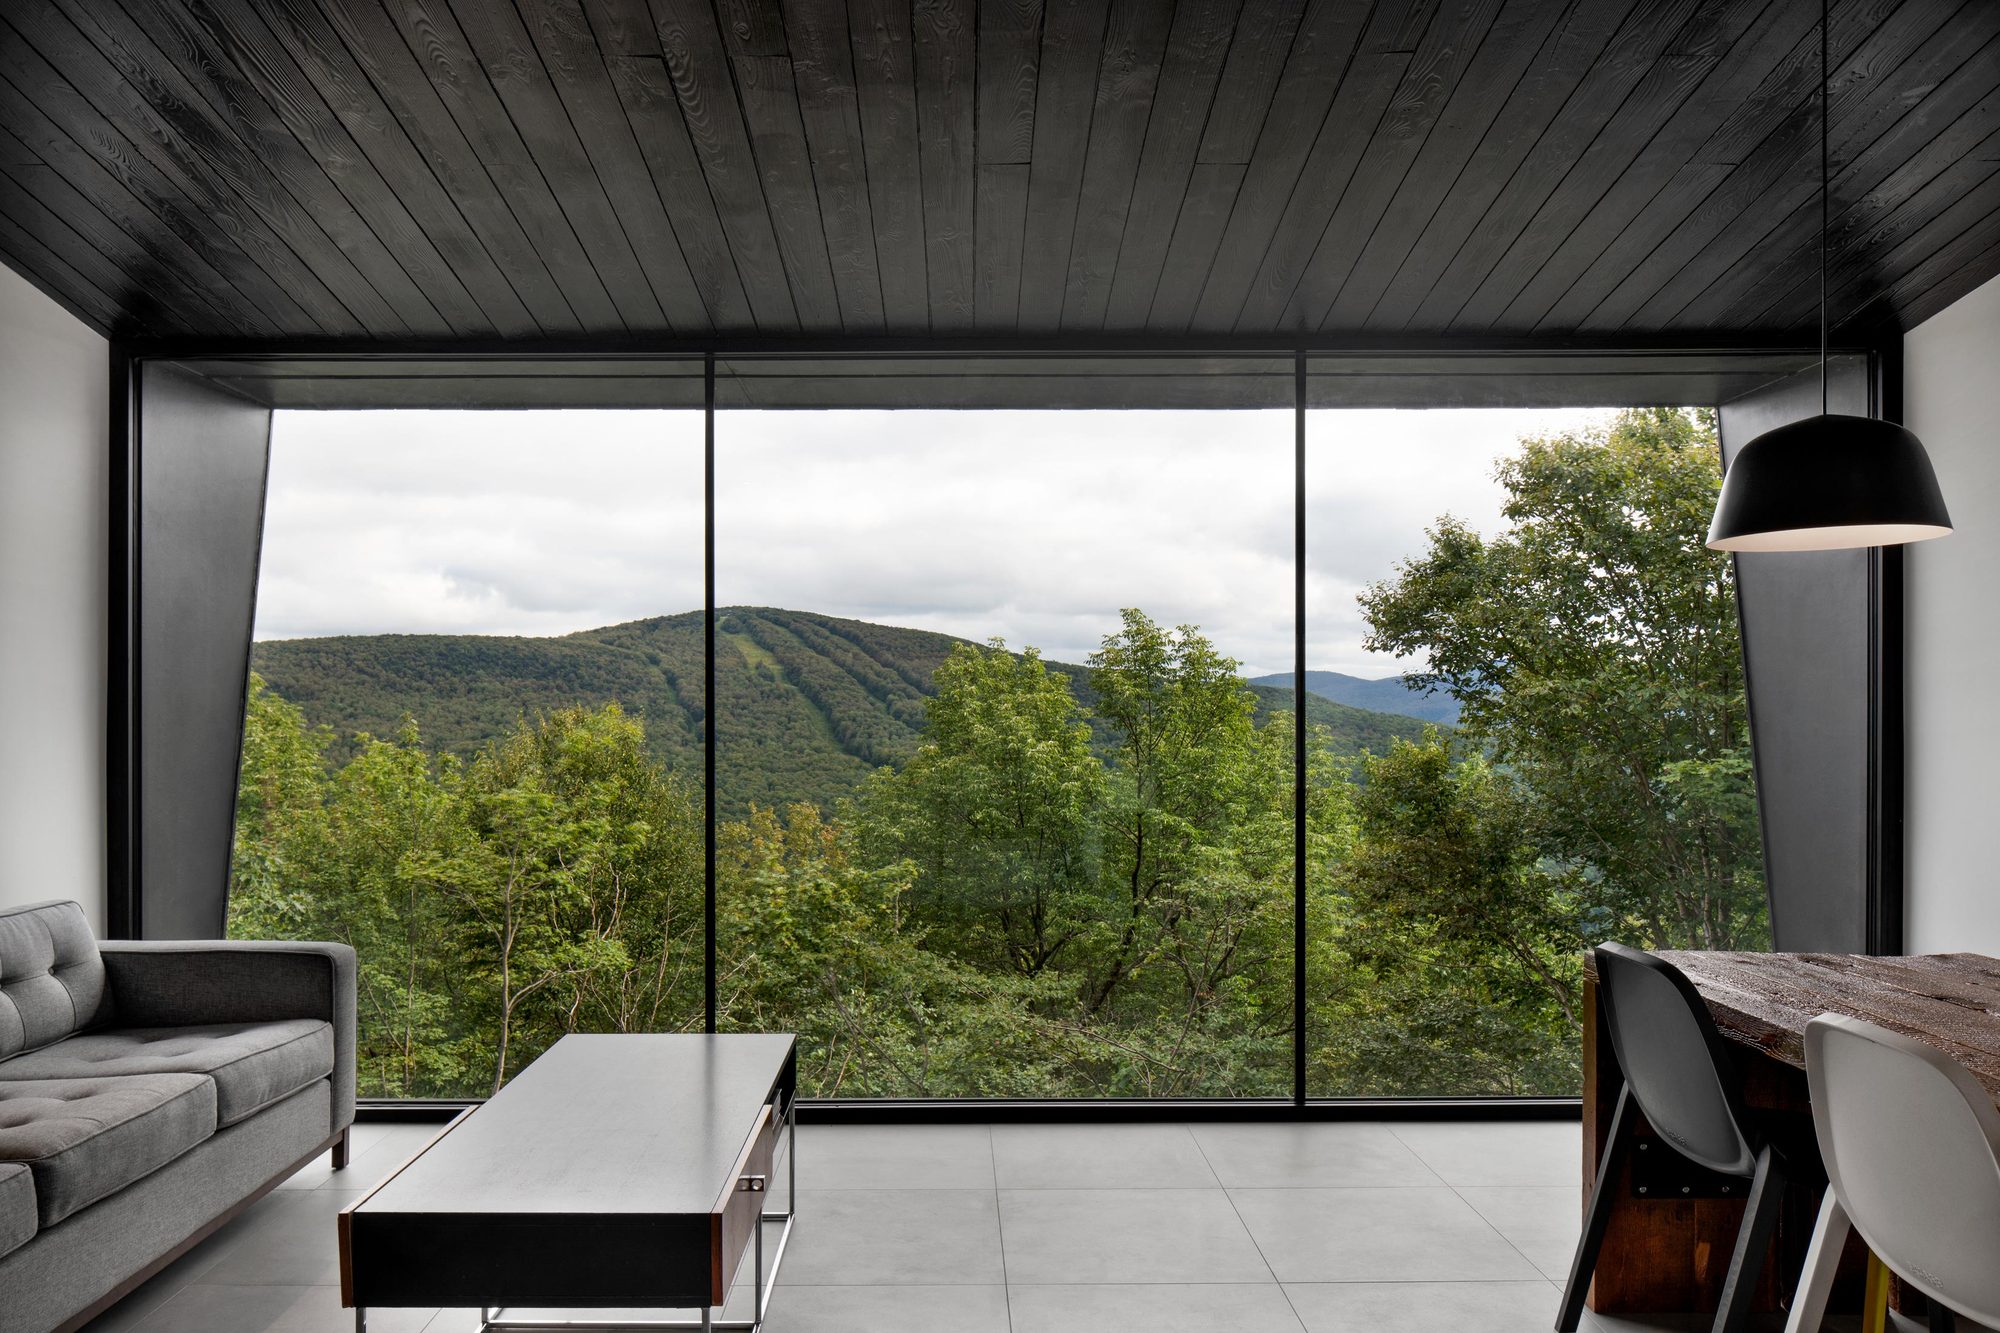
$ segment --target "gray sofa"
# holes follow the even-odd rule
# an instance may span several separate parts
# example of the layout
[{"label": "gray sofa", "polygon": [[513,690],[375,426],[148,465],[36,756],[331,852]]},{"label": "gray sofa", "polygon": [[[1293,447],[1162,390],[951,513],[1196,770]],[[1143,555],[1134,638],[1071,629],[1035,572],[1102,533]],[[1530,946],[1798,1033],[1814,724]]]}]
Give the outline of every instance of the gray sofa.
[{"label": "gray sofa", "polygon": [[78,904],[58,902],[0,911],[0,1333],[36,1333],[79,1327],[324,1150],[342,1166],[354,1109],[355,969],[352,949],[334,944],[232,942],[97,942]]}]

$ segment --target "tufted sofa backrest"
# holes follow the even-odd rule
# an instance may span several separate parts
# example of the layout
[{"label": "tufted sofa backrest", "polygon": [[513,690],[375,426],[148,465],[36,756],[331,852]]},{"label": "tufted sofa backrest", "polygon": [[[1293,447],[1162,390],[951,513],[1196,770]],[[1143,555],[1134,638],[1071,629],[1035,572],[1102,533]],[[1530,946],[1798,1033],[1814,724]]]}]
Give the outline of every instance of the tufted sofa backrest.
[{"label": "tufted sofa backrest", "polygon": [[0,910],[0,1060],[45,1046],[86,1028],[96,1021],[106,993],[105,968],[85,915],[78,903],[58,901]]}]

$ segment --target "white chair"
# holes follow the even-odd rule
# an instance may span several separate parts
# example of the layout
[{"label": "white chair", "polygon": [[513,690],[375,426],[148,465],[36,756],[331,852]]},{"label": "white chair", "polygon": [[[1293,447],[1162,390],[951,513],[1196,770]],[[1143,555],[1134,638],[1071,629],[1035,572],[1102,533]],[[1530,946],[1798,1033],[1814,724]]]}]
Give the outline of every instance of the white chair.
[{"label": "white chair", "polygon": [[1952,1329],[1952,1310],[1987,1325],[2000,1325],[2000,1114],[1991,1095],[1968,1071],[1938,1049],[1858,1019],[1824,1014],[1809,1023],[1805,1038],[1808,1078],[1818,1141],[1830,1181],[1787,1326],[1787,1333],[1818,1333],[1848,1230],[1855,1229],[1882,1263],[1932,1303],[1932,1329]]}]

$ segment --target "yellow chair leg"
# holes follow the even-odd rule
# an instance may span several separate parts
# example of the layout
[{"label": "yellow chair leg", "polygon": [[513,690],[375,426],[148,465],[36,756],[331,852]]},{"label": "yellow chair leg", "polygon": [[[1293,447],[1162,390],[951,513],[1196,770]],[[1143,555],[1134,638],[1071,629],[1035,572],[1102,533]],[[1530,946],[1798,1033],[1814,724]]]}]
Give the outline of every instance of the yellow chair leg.
[{"label": "yellow chair leg", "polygon": [[1862,1327],[1863,1333],[1886,1333],[1889,1295],[1889,1272],[1872,1250],[1868,1255],[1864,1294]]}]

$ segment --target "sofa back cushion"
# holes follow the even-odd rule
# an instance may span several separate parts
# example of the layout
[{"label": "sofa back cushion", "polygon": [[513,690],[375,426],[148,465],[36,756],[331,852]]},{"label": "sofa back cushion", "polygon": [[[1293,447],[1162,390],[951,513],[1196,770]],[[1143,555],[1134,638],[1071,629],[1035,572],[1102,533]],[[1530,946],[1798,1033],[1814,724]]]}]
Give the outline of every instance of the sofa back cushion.
[{"label": "sofa back cushion", "polygon": [[46,1046],[96,1023],[106,993],[105,968],[83,910],[76,902],[49,902],[0,911],[0,1060]]}]

